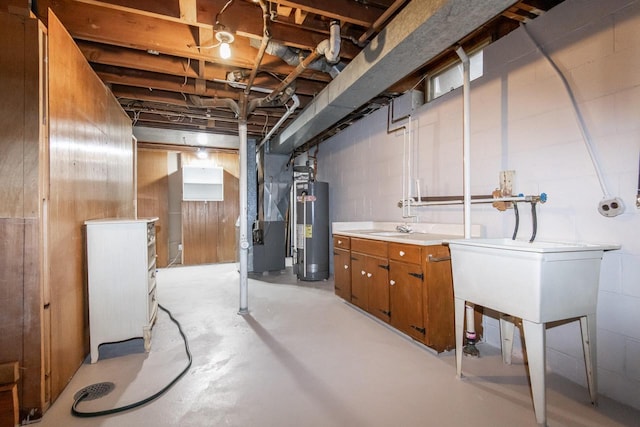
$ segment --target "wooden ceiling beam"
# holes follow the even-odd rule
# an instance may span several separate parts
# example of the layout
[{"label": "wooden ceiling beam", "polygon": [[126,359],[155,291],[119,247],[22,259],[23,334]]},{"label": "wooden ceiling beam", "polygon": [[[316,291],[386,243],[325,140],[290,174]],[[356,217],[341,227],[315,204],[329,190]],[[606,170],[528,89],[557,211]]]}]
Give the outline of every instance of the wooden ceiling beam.
[{"label": "wooden ceiling beam", "polygon": [[316,14],[332,19],[336,19],[342,22],[347,22],[367,28],[383,13],[379,8],[368,7],[351,0],[326,0],[321,2],[313,0],[297,0],[293,1],[283,0],[274,1],[279,5],[285,6]]},{"label": "wooden ceiling beam", "polygon": [[[328,22],[317,25],[309,24],[294,26],[284,21],[278,20],[269,24],[272,40],[288,46],[306,50],[312,50],[323,40],[329,37],[329,29]],[[263,35],[263,28],[262,11],[257,5],[246,2],[236,2],[219,17],[220,23],[227,27],[239,36],[248,38],[261,39]],[[214,25],[215,17],[220,8],[218,1],[202,0],[198,2],[198,20],[200,24]],[[359,53],[359,49],[351,44],[343,43],[341,51],[341,56],[346,59],[352,59]]]},{"label": "wooden ceiling beam", "polygon": [[114,84],[144,88],[151,90],[161,90],[180,93],[191,94],[197,94],[209,97],[226,98],[237,100],[240,98],[240,91],[232,89],[228,89],[223,85],[212,82],[208,82],[198,90],[196,83],[197,79],[183,78],[176,76],[165,75],[161,77],[156,73],[147,72],[135,70],[127,70],[115,69],[102,66],[95,70],[102,81],[108,84]]},{"label": "wooden ceiling beam", "polygon": [[196,0],[179,0],[180,16],[180,20],[192,24],[197,22],[197,13]]},{"label": "wooden ceiling beam", "polygon": [[[206,61],[191,60],[167,55],[151,55],[143,51],[98,43],[79,40],[77,44],[89,62],[96,64],[102,64],[180,76],[193,78],[200,77],[209,80],[225,80],[230,68]],[[300,89],[309,95],[320,91],[325,83],[331,80],[330,75],[312,70],[306,70],[298,80]],[[291,71],[291,67],[276,59],[272,60],[261,67],[261,71],[276,74],[284,77]],[[199,63],[204,61],[204,67]]]},{"label": "wooden ceiling beam", "polygon": [[135,104],[138,100],[141,102],[152,102],[156,103],[183,107],[187,107],[191,106],[183,95],[179,93],[159,90],[155,90],[151,91],[144,88],[129,86],[124,86],[113,84],[111,90],[115,97],[119,100],[122,105],[127,104]]},{"label": "wooden ceiling beam", "polygon": [[[234,118],[219,116],[212,114],[208,117],[177,113],[169,113],[161,111],[157,111],[142,109],[131,109],[127,111],[134,114],[138,122],[142,121],[165,120],[174,123],[180,123],[196,125],[207,125],[212,122],[232,124],[237,126],[238,121]],[[260,116],[255,117],[252,121],[250,118],[246,123],[250,126],[266,128],[268,129],[276,124],[278,120],[278,117],[271,118],[267,117],[266,124],[264,118]]]},{"label": "wooden ceiling beam", "polygon": [[[201,110],[207,110],[207,108],[197,107],[193,106],[182,93],[160,90],[150,90],[147,88],[131,86],[126,86],[115,83],[111,85],[111,91],[123,106],[136,104],[136,101],[152,103],[160,107],[164,105],[164,107],[171,106]],[[259,116],[269,115],[269,117],[280,117],[284,112],[284,108],[280,107],[278,108],[272,108],[261,110],[257,110],[254,115]],[[301,110],[310,102],[311,98],[307,97],[301,96],[299,110]],[[215,109],[222,109],[232,114],[231,110],[224,109],[221,107]]]},{"label": "wooden ceiling beam", "polygon": [[[253,66],[257,50],[249,45],[248,40],[239,36],[232,45],[233,55],[229,60],[221,60],[217,49],[198,48],[201,38],[201,28],[170,20],[165,20],[143,14],[132,13],[129,9],[117,11],[120,19],[114,19],[112,9],[99,4],[66,0],[57,0],[54,11],[74,38],[84,40],[130,48],[155,53],[219,63],[229,67],[251,69]],[[292,69],[279,58],[267,55],[260,69],[286,74]],[[290,33],[287,37],[300,39],[298,31],[287,29]]]}]

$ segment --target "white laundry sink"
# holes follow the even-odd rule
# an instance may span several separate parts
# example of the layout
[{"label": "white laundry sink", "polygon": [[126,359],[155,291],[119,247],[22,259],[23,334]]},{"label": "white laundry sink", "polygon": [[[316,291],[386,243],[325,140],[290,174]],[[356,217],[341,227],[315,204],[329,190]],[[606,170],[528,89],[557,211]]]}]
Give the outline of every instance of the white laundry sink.
[{"label": "white laundry sink", "polygon": [[[504,239],[466,239],[449,241],[452,263],[455,306],[457,375],[461,377],[462,349],[465,302],[473,303],[522,319],[528,358],[534,407],[537,421],[541,424],[546,423],[545,382],[545,323],[560,320],[576,318],[580,319],[590,395],[593,403],[597,402],[597,379],[593,368],[596,364],[596,310],[601,259],[605,250],[619,249],[620,245],[552,242],[533,242]],[[514,325],[500,318],[503,347],[503,360],[509,362]]]},{"label": "white laundry sink", "polygon": [[604,250],[619,249],[617,245],[580,244],[552,242],[534,242],[506,239],[468,239],[450,241],[455,296],[501,312],[539,323],[565,319],[596,312],[600,263]]}]

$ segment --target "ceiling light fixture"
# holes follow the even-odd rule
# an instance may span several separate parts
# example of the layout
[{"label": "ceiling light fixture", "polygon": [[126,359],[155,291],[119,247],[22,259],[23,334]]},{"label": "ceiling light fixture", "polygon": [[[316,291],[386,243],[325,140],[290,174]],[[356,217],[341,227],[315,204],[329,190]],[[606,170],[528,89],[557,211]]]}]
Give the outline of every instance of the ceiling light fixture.
[{"label": "ceiling light fixture", "polygon": [[202,148],[198,148],[198,149],[196,152],[196,157],[199,159],[205,159],[208,157],[208,153]]},{"label": "ceiling light fixture", "polygon": [[234,35],[229,31],[225,29],[221,29],[216,32],[215,37],[220,42],[219,51],[220,57],[223,59],[228,59],[231,57],[231,53],[230,44],[234,42]]}]

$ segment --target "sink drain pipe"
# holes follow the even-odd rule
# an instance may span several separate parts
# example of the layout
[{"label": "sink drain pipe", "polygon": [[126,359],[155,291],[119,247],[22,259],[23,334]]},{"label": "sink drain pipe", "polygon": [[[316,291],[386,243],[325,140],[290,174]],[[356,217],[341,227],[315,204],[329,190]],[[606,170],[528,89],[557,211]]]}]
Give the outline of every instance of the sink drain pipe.
[{"label": "sink drain pipe", "polygon": [[[462,47],[460,46],[455,50],[461,60],[463,67],[463,201],[464,207],[463,211],[464,223],[464,239],[471,239],[471,219],[470,215],[471,207],[470,162],[470,63],[469,58]],[[466,338],[467,342],[463,349],[463,353],[468,356],[479,357],[479,352],[475,345],[477,338],[475,328],[475,312],[473,303],[467,302],[465,306],[466,318]]]}]

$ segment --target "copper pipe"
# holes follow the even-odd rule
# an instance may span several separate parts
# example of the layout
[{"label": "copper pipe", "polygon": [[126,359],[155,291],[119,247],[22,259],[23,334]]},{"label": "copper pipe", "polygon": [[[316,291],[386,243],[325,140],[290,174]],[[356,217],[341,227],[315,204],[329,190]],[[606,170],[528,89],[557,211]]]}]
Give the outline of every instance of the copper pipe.
[{"label": "copper pipe", "polygon": [[278,96],[278,94],[291,85],[296,78],[304,72],[309,65],[314,61],[320,57],[320,54],[314,49],[290,74],[281,82],[279,86],[274,89],[270,94],[265,97],[265,101],[268,103],[270,102]]}]

